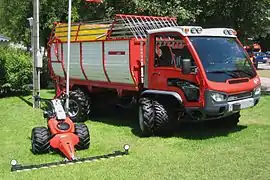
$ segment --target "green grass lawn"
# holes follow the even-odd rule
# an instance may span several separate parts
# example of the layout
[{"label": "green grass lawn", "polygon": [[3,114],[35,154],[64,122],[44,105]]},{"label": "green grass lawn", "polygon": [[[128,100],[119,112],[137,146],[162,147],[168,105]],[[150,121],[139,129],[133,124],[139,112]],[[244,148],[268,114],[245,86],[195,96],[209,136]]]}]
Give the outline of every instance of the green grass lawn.
[{"label": "green grass lawn", "polygon": [[[120,115],[107,115],[104,109],[103,116],[86,122],[91,131],[91,147],[87,150],[76,152],[79,157],[83,157],[110,153],[115,150],[121,150],[124,143],[129,143],[131,147],[129,156],[101,161],[31,171],[10,173],[10,160],[16,159],[23,164],[43,163],[61,160],[64,159],[57,154],[33,155],[30,150],[31,146],[30,137],[31,129],[36,126],[44,126],[47,122],[43,119],[41,110],[34,110],[26,102],[32,100],[28,97],[10,97],[0,99],[0,125],[1,129],[0,154],[0,179],[39,179],[37,180],[46,179],[114,179],[112,180],[121,179],[180,179],[229,179],[227,180],[236,179],[238,180],[243,179],[269,179],[270,171],[270,96],[264,96],[257,107],[243,111],[240,125],[235,129],[227,130],[221,129],[217,130],[208,128],[201,124],[184,125],[173,137],[167,138],[154,137],[148,138],[143,138],[139,137],[137,122],[135,116],[131,113],[124,113]],[[46,97],[53,96],[47,92]]]}]

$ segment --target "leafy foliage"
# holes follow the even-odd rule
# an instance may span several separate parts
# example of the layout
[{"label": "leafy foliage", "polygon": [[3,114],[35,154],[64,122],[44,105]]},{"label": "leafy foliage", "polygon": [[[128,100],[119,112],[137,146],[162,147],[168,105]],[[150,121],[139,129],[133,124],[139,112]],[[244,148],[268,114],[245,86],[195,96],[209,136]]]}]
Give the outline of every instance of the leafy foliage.
[{"label": "leafy foliage", "polygon": [[[253,1],[249,0],[245,1],[239,0],[170,0],[166,1],[162,0],[105,0],[101,4],[89,3],[84,0],[73,0],[72,5],[72,21],[85,21],[111,17],[117,13],[166,16],[175,16],[178,18],[180,25],[198,25],[206,27],[231,27],[237,29],[241,37],[265,37],[269,31],[269,27],[265,27],[270,24],[270,0],[261,0]],[[4,7],[4,12],[0,22],[1,31],[17,42],[23,41],[28,46],[30,43],[30,33],[27,18],[32,17],[33,10],[32,1],[25,1],[15,0],[11,1],[7,0],[1,0]],[[68,2],[61,0],[40,0],[40,28],[41,44],[45,45],[48,39],[54,22],[57,21],[66,22],[68,15]]]},{"label": "leafy foliage", "polygon": [[237,30],[240,37],[244,38],[249,37],[255,37],[265,36],[270,31],[266,29],[268,24],[269,27],[270,21],[270,0],[259,0],[255,1],[247,0],[249,1],[235,0],[224,0],[220,1],[214,0],[202,0],[193,8],[199,9],[200,13],[197,19],[198,24],[203,24],[204,26],[219,27],[231,27]]},{"label": "leafy foliage", "polygon": [[5,85],[6,79],[6,74],[5,63],[5,59],[4,58],[0,58],[0,88],[4,83]]},{"label": "leafy foliage", "polygon": [[0,78],[0,90],[2,91],[7,88],[11,90],[25,90],[25,85],[29,84],[32,80],[31,81],[32,73],[32,68],[31,59],[29,54],[21,50],[8,47],[0,47],[0,69],[1,73]]}]

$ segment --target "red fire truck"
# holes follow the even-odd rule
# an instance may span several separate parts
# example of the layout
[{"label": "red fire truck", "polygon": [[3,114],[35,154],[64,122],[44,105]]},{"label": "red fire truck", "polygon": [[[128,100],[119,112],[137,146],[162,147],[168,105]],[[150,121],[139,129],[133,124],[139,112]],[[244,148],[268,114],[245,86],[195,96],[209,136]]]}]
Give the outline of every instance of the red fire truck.
[{"label": "red fire truck", "polygon": [[249,45],[245,46],[244,47],[244,48],[247,52],[248,53],[250,58],[253,63],[253,64],[257,70],[258,66],[258,62],[255,57],[254,54],[254,52],[261,52],[261,46],[259,44],[255,43],[251,44],[253,45],[247,46]]},{"label": "red fire truck", "polygon": [[[205,29],[199,26],[179,26],[175,17],[163,17],[141,16],[117,14],[113,20],[99,21],[84,23],[73,23],[71,34],[70,86],[71,91],[69,95],[69,113],[74,122],[87,120],[93,111],[93,107],[99,103],[111,102],[114,98],[120,102],[128,102],[138,108],[138,119],[141,131],[146,135],[160,135],[171,132],[177,122],[209,120],[217,125],[228,126],[236,126],[239,121],[240,113],[242,109],[253,107],[259,102],[261,86],[260,80],[253,65],[243,47],[237,38],[236,31],[228,28],[211,28]],[[49,63],[52,78],[55,82],[56,88],[56,97],[62,96],[65,92],[65,85],[67,54],[67,23],[55,23],[48,45]],[[104,114],[107,109],[103,109]]]}]

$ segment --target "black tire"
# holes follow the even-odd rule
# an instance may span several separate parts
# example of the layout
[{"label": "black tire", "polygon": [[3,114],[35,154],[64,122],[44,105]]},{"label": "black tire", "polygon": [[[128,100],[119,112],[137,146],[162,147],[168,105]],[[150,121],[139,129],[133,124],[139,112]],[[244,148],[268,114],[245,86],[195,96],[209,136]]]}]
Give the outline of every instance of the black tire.
[{"label": "black tire", "polygon": [[[74,122],[84,122],[89,119],[88,118],[90,113],[90,98],[82,90],[78,89],[75,90],[70,92],[69,101],[69,113],[70,119]],[[74,107],[76,108],[73,108]],[[74,109],[76,110],[73,110]],[[71,111],[72,110],[74,111]]]},{"label": "black tire", "polygon": [[222,118],[223,119],[212,120],[208,122],[210,127],[219,128],[231,128],[236,127],[239,122],[240,116],[240,112],[236,112],[238,113],[235,113],[229,116]]},{"label": "black tire", "polygon": [[169,116],[169,114],[165,107],[160,103],[156,100],[152,100],[148,98],[144,97],[146,98],[141,98],[139,102],[139,122],[141,130],[144,136],[164,136],[171,135],[173,129],[172,128],[172,121]]},{"label": "black tire", "polygon": [[51,147],[50,148],[50,143],[49,141],[51,137],[50,138],[50,134],[47,128],[45,127],[36,127],[32,129],[31,139],[32,147],[32,152],[35,154],[40,154],[47,153],[49,152]]},{"label": "black tire", "polygon": [[79,138],[79,143],[74,147],[79,150],[85,149],[88,149],[90,145],[90,136],[88,128],[85,124],[75,124],[75,133]]},{"label": "black tire", "polygon": [[141,131],[144,136],[149,136],[153,135],[152,129],[154,116],[154,110],[153,105],[151,100],[147,98],[141,98],[139,102],[139,123]]}]

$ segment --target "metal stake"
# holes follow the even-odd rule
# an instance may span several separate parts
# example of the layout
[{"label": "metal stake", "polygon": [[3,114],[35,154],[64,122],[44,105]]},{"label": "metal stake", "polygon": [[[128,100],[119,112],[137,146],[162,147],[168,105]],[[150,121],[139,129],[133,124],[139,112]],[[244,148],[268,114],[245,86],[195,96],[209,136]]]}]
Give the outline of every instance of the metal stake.
[{"label": "metal stake", "polygon": [[32,48],[34,60],[33,58],[33,62],[33,100],[34,100],[33,104],[33,108],[38,108],[39,106],[40,87],[40,68],[42,67],[38,67],[39,55],[40,51],[39,44],[39,0],[33,0],[33,10],[34,14],[33,31],[33,48]]},{"label": "metal stake", "polygon": [[69,0],[69,4],[68,19],[68,49],[67,60],[66,81],[66,96],[67,94],[66,101],[66,111],[68,114],[69,104],[69,70],[70,54],[70,44],[71,28],[71,14],[72,0]]}]

